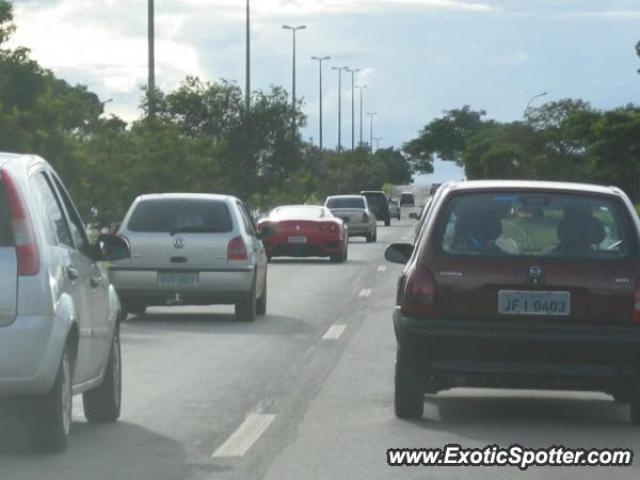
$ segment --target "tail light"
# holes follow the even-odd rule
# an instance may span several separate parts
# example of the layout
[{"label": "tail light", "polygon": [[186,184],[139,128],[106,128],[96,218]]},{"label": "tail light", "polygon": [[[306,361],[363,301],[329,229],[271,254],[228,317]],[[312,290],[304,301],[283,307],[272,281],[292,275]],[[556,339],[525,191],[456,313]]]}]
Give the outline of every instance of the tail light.
[{"label": "tail light", "polygon": [[339,229],[335,223],[324,223],[319,226],[320,231],[327,232],[327,231],[331,232],[335,232]]},{"label": "tail light", "polygon": [[248,258],[246,246],[244,241],[242,237],[238,236],[229,241],[228,247],[228,251],[227,260],[247,260]]},{"label": "tail light", "polygon": [[417,265],[408,274],[404,283],[404,287],[400,293],[399,302],[402,314],[413,317],[432,317],[435,313],[435,284],[431,273],[426,269]]},{"label": "tail light", "polygon": [[632,321],[640,325],[640,282],[636,287],[635,291],[634,292],[634,303],[632,315]]},{"label": "tail light", "polygon": [[10,174],[6,170],[2,170],[0,174],[5,188],[5,192],[14,238],[17,261],[17,272],[19,276],[28,276],[35,275],[39,272],[40,264],[39,255],[31,218],[14,181]]},{"label": "tail light", "polygon": [[370,219],[370,218],[367,212],[363,213],[363,223],[368,223]]}]

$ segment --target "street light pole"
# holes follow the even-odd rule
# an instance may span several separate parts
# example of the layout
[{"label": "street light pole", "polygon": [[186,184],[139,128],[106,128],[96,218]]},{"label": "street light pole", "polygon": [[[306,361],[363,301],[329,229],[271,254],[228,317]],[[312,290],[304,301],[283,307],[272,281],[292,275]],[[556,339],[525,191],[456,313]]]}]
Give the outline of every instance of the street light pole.
[{"label": "street light pole", "polygon": [[295,110],[297,105],[296,102],[296,32],[299,30],[303,30],[307,28],[305,25],[297,26],[293,27],[288,25],[283,25],[283,29],[292,31],[293,43],[293,57],[292,88],[292,104]]},{"label": "street light pole", "polygon": [[341,134],[342,130],[342,102],[341,98],[342,88],[341,76],[342,72],[348,70],[348,67],[344,66],[345,67],[332,67],[332,70],[338,71],[339,82],[338,99],[338,144],[337,148],[339,153],[342,149],[342,138]]},{"label": "street light pole", "polygon": [[246,0],[246,75],[245,96],[246,110],[248,111],[250,107],[251,99],[251,38],[250,29],[251,25],[250,8],[250,0]]},{"label": "street light pole", "polygon": [[156,88],[155,79],[155,9],[154,0],[148,0],[148,80],[147,91],[148,113],[151,118],[155,115],[155,92]]},{"label": "street light pole", "polygon": [[534,101],[539,98],[548,95],[548,92],[545,91],[532,97],[527,104],[527,105],[524,111],[524,117],[526,118],[530,107],[533,102]]},{"label": "street light pole", "polygon": [[329,60],[330,56],[318,57],[313,56],[312,59],[318,61],[319,65],[319,146],[321,154],[323,150],[323,88],[322,67],[323,61]]},{"label": "street light pole", "polygon": [[363,146],[363,90],[367,88],[367,85],[357,85],[356,88],[359,89],[360,97],[360,104],[359,115],[360,119],[359,130],[359,146]]},{"label": "street light pole", "polygon": [[384,137],[375,137],[373,138],[376,142],[376,152],[379,148],[380,142],[383,138]]},{"label": "street light pole", "polygon": [[370,153],[373,153],[373,117],[379,113],[377,112],[367,112],[367,114],[370,118],[370,145],[369,143],[370,149]]},{"label": "street light pole", "polygon": [[361,70],[359,69],[349,69],[347,70],[351,75],[351,80],[352,92],[351,96],[352,112],[352,150],[355,149],[355,74]]}]

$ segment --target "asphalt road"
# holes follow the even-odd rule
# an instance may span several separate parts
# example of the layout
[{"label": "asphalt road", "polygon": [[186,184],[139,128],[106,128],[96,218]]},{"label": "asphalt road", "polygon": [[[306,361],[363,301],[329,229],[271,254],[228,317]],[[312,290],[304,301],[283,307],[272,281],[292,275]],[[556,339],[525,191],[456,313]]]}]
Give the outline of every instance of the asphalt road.
[{"label": "asphalt road", "polygon": [[123,414],[120,422],[105,426],[85,424],[78,398],[74,404],[74,422],[69,451],[61,455],[44,456],[31,453],[25,444],[24,429],[15,405],[3,405],[0,414],[0,480],[46,480],[295,479],[460,478],[472,476],[479,478],[638,478],[638,468],[535,468],[523,473],[513,468],[454,468],[388,467],[385,461],[388,447],[440,447],[454,442],[467,447],[520,444],[533,447],[560,445],[589,448],[624,447],[640,451],[640,431],[627,423],[627,407],[616,404],[607,395],[558,392],[521,392],[457,389],[427,398],[424,420],[403,422],[393,416],[393,372],[395,345],[391,321],[396,279],[401,267],[385,263],[382,252],[388,243],[412,237],[412,221],[404,220],[387,228],[380,226],[376,245],[352,239],[349,262],[339,266],[323,260],[275,260],[269,267],[269,314],[252,324],[237,324],[229,307],[153,309],[143,318],[132,317],[122,327],[124,382]]}]

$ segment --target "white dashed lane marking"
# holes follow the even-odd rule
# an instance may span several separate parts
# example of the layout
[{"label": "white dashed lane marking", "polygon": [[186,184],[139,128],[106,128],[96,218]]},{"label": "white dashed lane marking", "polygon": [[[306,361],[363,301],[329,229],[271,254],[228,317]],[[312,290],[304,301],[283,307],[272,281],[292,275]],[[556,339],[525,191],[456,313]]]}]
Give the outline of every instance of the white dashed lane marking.
[{"label": "white dashed lane marking", "polygon": [[372,292],[372,290],[370,289],[364,289],[360,292],[359,297],[365,298],[370,296]]},{"label": "white dashed lane marking", "polygon": [[385,272],[387,270],[387,266],[386,265],[382,265],[378,267],[377,271],[380,272]]},{"label": "white dashed lane marking", "polygon": [[342,335],[346,328],[346,325],[332,325],[328,330],[322,338],[324,340],[336,340]]},{"label": "white dashed lane marking", "polygon": [[212,458],[231,457],[239,457],[244,455],[255,443],[266,430],[277,415],[257,414],[253,414],[248,416],[244,422],[240,426],[212,455]]}]

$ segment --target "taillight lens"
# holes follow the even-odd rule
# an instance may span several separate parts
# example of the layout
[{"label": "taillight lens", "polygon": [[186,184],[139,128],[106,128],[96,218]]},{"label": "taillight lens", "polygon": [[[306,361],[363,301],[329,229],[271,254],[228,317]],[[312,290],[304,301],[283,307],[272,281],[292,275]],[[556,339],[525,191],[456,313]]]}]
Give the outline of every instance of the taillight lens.
[{"label": "taillight lens", "polygon": [[431,273],[426,269],[417,265],[407,275],[401,294],[399,301],[402,313],[407,316],[416,317],[430,317],[435,315],[435,284]]},{"label": "taillight lens", "polygon": [[5,189],[5,193],[9,211],[14,238],[17,261],[17,272],[19,276],[29,276],[38,274],[40,263],[36,240],[31,219],[16,185],[12,177],[6,170],[2,170],[0,173]]},{"label": "taillight lens", "polygon": [[635,291],[634,292],[634,302],[632,316],[632,321],[640,325],[640,282],[636,287]]},{"label": "taillight lens", "polygon": [[246,246],[244,241],[242,237],[239,236],[234,238],[229,242],[228,247],[228,254],[227,256],[228,260],[247,260],[248,258]]},{"label": "taillight lens", "polygon": [[337,225],[334,223],[324,223],[320,225],[319,229],[324,232],[328,231],[332,232],[336,232],[338,229]]}]

